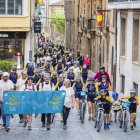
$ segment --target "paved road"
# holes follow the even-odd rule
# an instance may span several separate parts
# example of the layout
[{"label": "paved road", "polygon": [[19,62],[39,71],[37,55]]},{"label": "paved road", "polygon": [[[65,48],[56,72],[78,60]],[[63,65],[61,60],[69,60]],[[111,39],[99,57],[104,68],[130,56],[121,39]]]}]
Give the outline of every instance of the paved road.
[{"label": "paved road", "polygon": [[[136,129],[133,131],[130,130],[130,127],[127,133],[125,133],[120,129],[118,128],[118,124],[112,124],[110,130],[106,131],[105,131],[102,129],[100,133],[96,132],[96,131],[94,128],[94,123],[87,120],[87,115],[86,118],[86,122],[83,124],[81,124],[81,123],[78,116],[75,112],[74,110],[72,111],[71,111],[68,123],[68,128],[65,132],[63,129],[63,124],[62,126],[60,115],[58,115],[55,118],[54,124],[52,124],[51,129],[51,131],[47,131],[46,128],[41,128],[40,115],[35,119],[34,117],[33,120],[32,131],[28,131],[27,128],[23,128],[22,126],[23,125],[18,123],[18,116],[11,120],[11,131],[9,132],[4,132],[6,131],[2,128],[0,128],[0,140],[133,140],[135,136],[137,140],[140,140],[140,134],[139,136],[140,129],[140,125],[138,125]],[[137,119],[137,125],[139,121],[140,123],[140,118],[138,121]],[[138,117],[140,117],[140,113],[139,112]]]}]

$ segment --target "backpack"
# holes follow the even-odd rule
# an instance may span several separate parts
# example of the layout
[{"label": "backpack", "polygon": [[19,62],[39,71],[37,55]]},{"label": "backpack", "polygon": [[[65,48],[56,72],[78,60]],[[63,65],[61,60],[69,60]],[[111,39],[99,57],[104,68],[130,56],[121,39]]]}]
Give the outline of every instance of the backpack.
[{"label": "backpack", "polygon": [[[34,92],[35,91],[35,87],[34,86],[36,85],[32,84],[32,88]],[[27,88],[27,84],[25,84],[25,87],[24,92]]]}]

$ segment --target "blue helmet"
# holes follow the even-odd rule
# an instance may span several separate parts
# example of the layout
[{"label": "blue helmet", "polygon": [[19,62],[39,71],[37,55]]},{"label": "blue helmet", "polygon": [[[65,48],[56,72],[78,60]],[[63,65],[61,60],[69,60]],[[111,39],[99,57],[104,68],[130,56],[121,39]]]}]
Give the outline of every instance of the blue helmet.
[{"label": "blue helmet", "polygon": [[88,81],[94,81],[94,78],[93,77],[89,77]]},{"label": "blue helmet", "polygon": [[117,99],[119,95],[117,92],[113,92],[112,97],[114,98],[112,99]]}]

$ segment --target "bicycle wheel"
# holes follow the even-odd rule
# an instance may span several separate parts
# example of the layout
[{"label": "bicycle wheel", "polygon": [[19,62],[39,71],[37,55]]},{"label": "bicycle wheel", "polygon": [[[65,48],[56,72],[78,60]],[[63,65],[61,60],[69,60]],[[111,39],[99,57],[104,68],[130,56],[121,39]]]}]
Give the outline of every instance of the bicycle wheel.
[{"label": "bicycle wheel", "polygon": [[97,123],[97,132],[100,132],[100,130],[102,126],[102,119],[103,117],[101,111],[99,114],[99,119]]},{"label": "bicycle wheel", "polygon": [[81,117],[81,122],[84,123],[85,116],[86,110],[86,103],[82,103],[81,108],[81,115],[80,119]]},{"label": "bicycle wheel", "polygon": [[128,119],[127,112],[125,112],[124,116],[125,114],[124,119],[124,132],[127,132],[128,124]]}]

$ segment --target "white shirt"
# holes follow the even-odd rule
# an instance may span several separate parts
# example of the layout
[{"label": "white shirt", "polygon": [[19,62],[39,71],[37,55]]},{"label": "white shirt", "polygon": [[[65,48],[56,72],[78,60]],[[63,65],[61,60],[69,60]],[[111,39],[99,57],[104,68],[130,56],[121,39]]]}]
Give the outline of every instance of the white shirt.
[{"label": "white shirt", "polygon": [[[54,85],[52,84],[52,88],[50,83],[49,84],[47,84],[45,82],[43,82],[43,85],[42,85],[42,83],[40,83],[39,88],[40,91],[51,91],[54,90]],[[42,86],[43,86],[43,87]]]},{"label": "white shirt", "polygon": [[[69,67],[73,69],[73,73],[77,76],[78,76],[80,72],[80,68],[78,67],[75,68],[74,66],[71,67]],[[68,70],[69,70],[69,69],[68,68]]]},{"label": "white shirt", "polygon": [[74,95],[75,94],[73,88],[72,87],[66,88],[64,87],[66,86],[62,86],[60,89],[61,92],[62,90],[66,91],[65,99],[64,104],[67,108],[71,108],[72,104],[72,95]]},{"label": "white shirt", "polygon": [[18,90],[20,91],[36,91],[36,86],[34,84],[34,90],[33,89],[33,85],[29,86],[28,84],[26,88],[26,85],[24,85]]},{"label": "white shirt", "polygon": [[25,86],[26,78],[25,80],[21,79],[18,79],[17,82],[17,84],[16,84],[18,88],[18,91],[24,84]]},{"label": "white shirt", "polygon": [[12,90],[14,87],[14,85],[12,81],[10,80],[9,80],[5,82],[2,80],[0,80],[0,90],[1,88],[0,95],[1,100],[3,97],[3,91],[5,91]]}]

